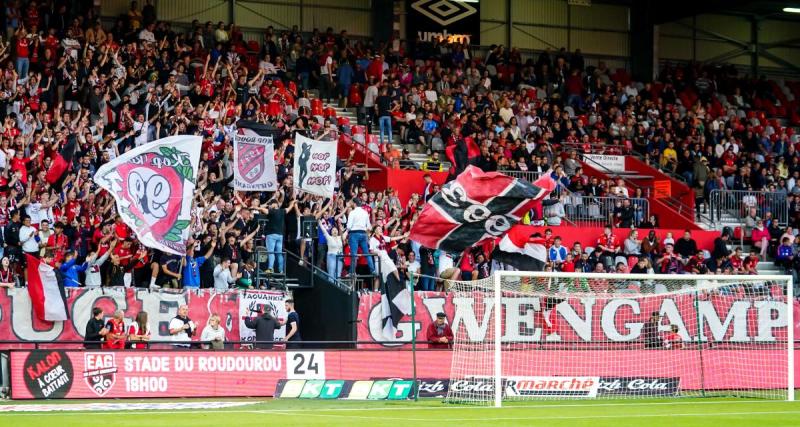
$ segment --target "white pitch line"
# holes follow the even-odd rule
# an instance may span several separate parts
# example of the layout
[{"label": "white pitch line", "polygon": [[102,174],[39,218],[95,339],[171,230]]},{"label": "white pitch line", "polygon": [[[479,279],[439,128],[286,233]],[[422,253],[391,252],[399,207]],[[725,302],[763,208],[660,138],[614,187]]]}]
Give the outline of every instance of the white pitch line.
[{"label": "white pitch line", "polygon": [[[30,415],[40,416],[57,415],[83,415],[87,414],[100,415],[129,415],[134,416],[154,414],[212,414],[219,413],[226,414],[230,413],[253,414],[277,414],[281,415],[329,412],[355,412],[378,411],[426,411],[449,410],[479,410],[494,411],[508,409],[546,409],[573,408],[613,407],[704,405],[771,404],[777,405],[798,402],[745,400],[741,401],[733,400],[729,401],[715,401],[693,402],[689,401],[671,402],[650,402],[579,404],[558,404],[512,405],[501,408],[466,406],[432,406],[374,407],[334,408],[280,409],[227,410],[223,408],[216,410],[155,410],[142,412],[108,411],[18,412],[0,412],[3,415],[25,416]],[[778,413],[791,413],[791,411],[782,411]],[[253,405],[261,403],[256,401]]]}]

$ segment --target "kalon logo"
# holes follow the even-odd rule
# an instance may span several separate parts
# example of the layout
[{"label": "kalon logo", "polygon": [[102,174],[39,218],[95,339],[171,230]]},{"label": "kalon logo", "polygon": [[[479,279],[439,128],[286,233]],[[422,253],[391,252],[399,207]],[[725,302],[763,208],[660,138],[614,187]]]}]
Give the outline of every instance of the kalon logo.
[{"label": "kalon logo", "polygon": [[115,354],[110,352],[108,353],[88,353],[84,353],[85,365],[83,376],[86,384],[97,396],[102,397],[108,393],[115,383],[117,370],[118,370],[115,360]]},{"label": "kalon logo", "polygon": [[477,13],[477,9],[465,1],[435,0],[419,0],[411,4],[412,8],[440,25],[444,27]]},{"label": "kalon logo", "polygon": [[25,360],[22,371],[26,387],[32,396],[37,399],[50,399],[65,398],[71,388],[73,380],[73,366],[67,354],[62,351],[56,350],[52,351],[31,351]]}]

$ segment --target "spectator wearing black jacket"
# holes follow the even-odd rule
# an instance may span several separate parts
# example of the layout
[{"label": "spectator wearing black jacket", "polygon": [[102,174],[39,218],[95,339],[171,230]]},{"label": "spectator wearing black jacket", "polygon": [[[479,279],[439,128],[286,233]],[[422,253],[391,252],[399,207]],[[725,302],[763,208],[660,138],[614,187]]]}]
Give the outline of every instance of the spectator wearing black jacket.
[{"label": "spectator wearing black jacket", "polygon": [[683,237],[675,242],[675,252],[679,254],[682,258],[687,259],[693,256],[697,253],[698,249],[696,241],[691,237],[691,232],[688,230],[686,230]]},{"label": "spectator wearing black jacket", "polygon": [[103,315],[103,310],[98,307],[92,308],[92,316],[87,323],[84,336],[84,348],[89,349],[101,349],[101,341],[108,331],[104,326]]},{"label": "spectator wearing black jacket", "polygon": [[718,237],[714,240],[714,244],[712,254],[712,259],[718,260],[726,256],[730,255],[730,251],[727,247],[727,243],[729,239],[728,233],[722,233],[720,237]]},{"label": "spectator wearing black jacket", "polygon": [[273,348],[275,330],[280,328],[283,324],[276,318],[272,315],[270,306],[262,305],[259,311],[259,316],[245,318],[245,325],[247,328],[255,330],[256,338],[255,348],[262,349],[269,349]]}]

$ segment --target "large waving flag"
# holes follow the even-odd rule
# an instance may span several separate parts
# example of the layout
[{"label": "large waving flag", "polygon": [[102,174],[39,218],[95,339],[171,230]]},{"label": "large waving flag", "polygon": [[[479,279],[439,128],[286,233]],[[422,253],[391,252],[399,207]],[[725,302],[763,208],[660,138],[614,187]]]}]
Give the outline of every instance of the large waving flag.
[{"label": "large waving flag", "polygon": [[69,318],[63,281],[63,276],[52,267],[42,262],[37,258],[26,254],[27,268],[27,286],[34,314],[41,320],[52,321],[64,321]]},{"label": "large waving flag", "polygon": [[186,242],[190,234],[191,211],[203,138],[199,136],[180,135],[161,139],[129,151],[100,167],[93,178],[100,187],[110,192],[116,201],[118,213],[126,224],[133,229],[140,241],[146,246],[176,255],[186,255]]},{"label": "large waving flag", "polygon": [[459,252],[482,241],[499,237],[505,233],[540,200],[548,195],[556,187],[553,179],[547,174],[532,184],[500,173],[492,172],[487,173],[474,166],[469,166],[456,179],[446,184],[441,191],[429,200],[411,230],[410,238],[424,246],[431,248],[437,248],[450,252]]}]

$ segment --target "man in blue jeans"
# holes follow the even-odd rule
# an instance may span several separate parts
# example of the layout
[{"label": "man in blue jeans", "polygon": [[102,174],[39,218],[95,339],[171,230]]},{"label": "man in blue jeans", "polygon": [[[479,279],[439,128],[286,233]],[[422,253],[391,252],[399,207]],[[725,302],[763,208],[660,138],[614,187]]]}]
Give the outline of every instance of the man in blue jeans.
[{"label": "man in blue jeans", "polygon": [[373,261],[369,251],[369,245],[367,231],[371,228],[370,217],[369,213],[361,207],[363,202],[358,196],[354,200],[355,205],[347,218],[348,241],[350,249],[351,257],[350,274],[354,276],[357,263],[357,257],[359,247],[362,254],[366,256],[367,262],[371,273],[375,275],[375,269]]},{"label": "man in blue jeans", "polygon": [[277,267],[273,270],[277,273],[284,272],[283,242],[285,226],[285,214],[295,207],[297,201],[293,199],[287,208],[280,208],[277,199],[272,199],[269,205],[269,209],[267,215],[267,224],[264,231],[266,235],[266,244],[268,255],[268,263],[267,272],[271,274],[277,257]]},{"label": "man in blue jeans", "polygon": [[379,118],[379,133],[380,143],[384,145],[384,133],[389,144],[391,144],[393,139],[391,121],[392,98],[388,95],[388,91],[386,87],[382,87],[380,93],[376,100],[375,105],[376,113]]}]

